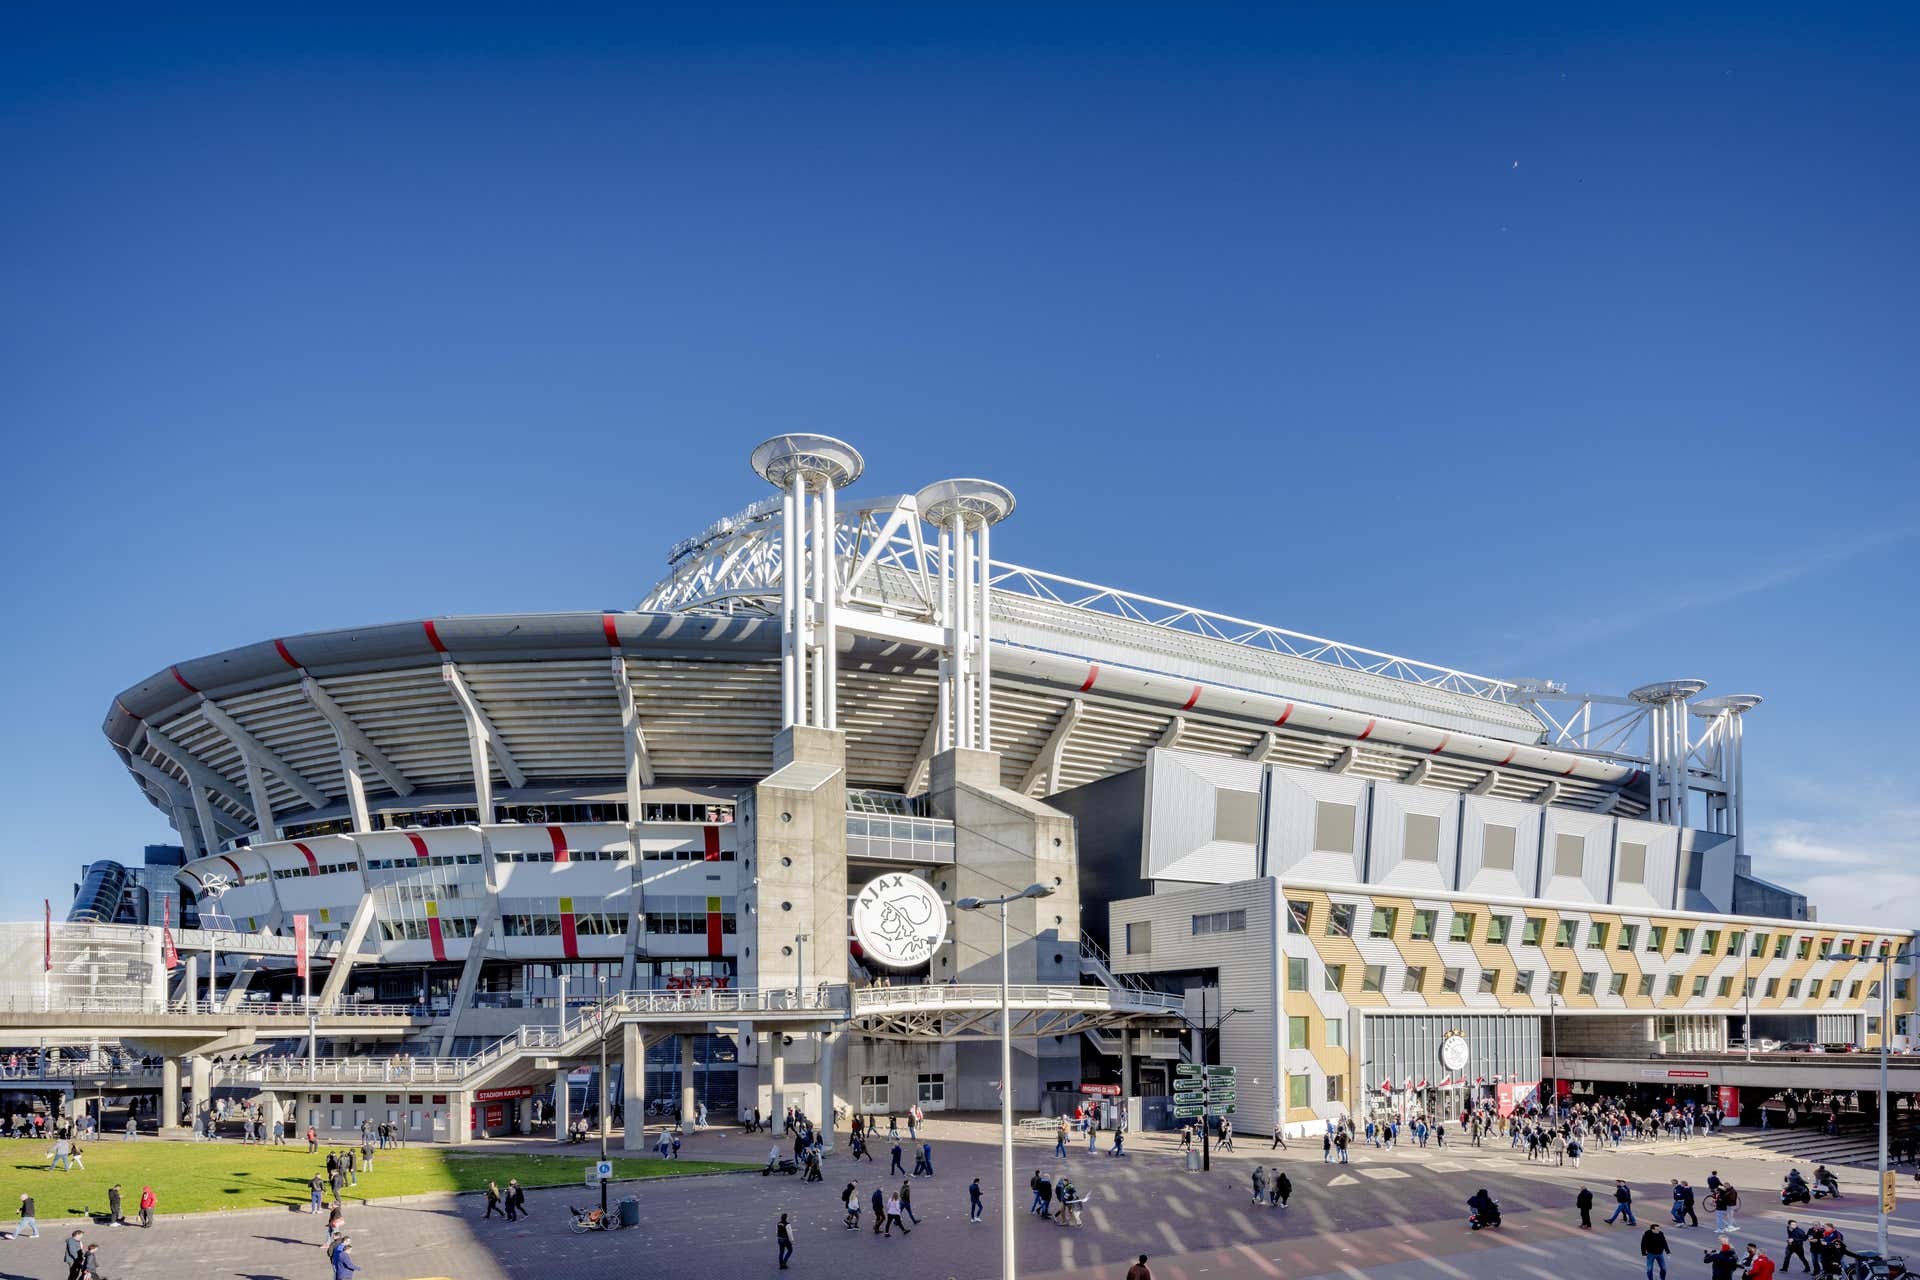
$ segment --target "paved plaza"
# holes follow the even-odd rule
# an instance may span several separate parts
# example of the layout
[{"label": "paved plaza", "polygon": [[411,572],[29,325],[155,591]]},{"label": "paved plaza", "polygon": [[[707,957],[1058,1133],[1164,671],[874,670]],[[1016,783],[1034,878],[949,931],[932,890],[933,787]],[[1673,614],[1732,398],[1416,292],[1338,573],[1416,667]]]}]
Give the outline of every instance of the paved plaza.
[{"label": "paved plaza", "polygon": [[[1087,1153],[1083,1141],[1057,1161],[1050,1137],[1022,1136],[1017,1156],[1019,1264],[1028,1277],[1122,1276],[1135,1254],[1148,1253],[1155,1277],[1337,1277],[1354,1278],[1635,1276],[1639,1230],[1602,1225],[1616,1175],[1633,1183],[1640,1221],[1665,1221],[1669,1177],[1685,1177],[1700,1187],[1712,1169],[1745,1191],[1736,1244],[1756,1239],[1778,1258],[1787,1215],[1773,1193],[1787,1165],[1720,1138],[1642,1146],[1588,1156],[1582,1169],[1530,1164],[1505,1145],[1356,1152],[1349,1166],[1323,1164],[1316,1141],[1275,1153],[1263,1139],[1217,1157],[1212,1174],[1186,1173],[1175,1143],[1163,1134],[1139,1137],[1124,1161]],[[907,1238],[875,1238],[865,1213],[858,1233],[843,1229],[837,1195],[851,1177],[866,1198],[876,1185],[895,1190],[884,1143],[854,1170],[842,1155],[828,1160],[826,1182],[731,1174],[618,1186],[612,1198],[638,1197],[644,1225],[622,1232],[576,1237],[567,1231],[567,1207],[598,1201],[586,1188],[532,1191],[526,1222],[481,1221],[479,1198],[436,1195],[349,1209],[348,1226],[366,1280],[503,1280],[564,1274],[571,1280],[635,1276],[712,1280],[774,1273],[773,1222],[782,1210],[792,1215],[797,1247],[790,1274],[797,1278],[895,1274],[962,1280],[999,1275],[996,1129],[988,1119],[942,1119],[924,1126],[935,1146],[935,1177],[913,1180],[914,1209],[922,1221]],[[280,1209],[161,1219],[153,1230],[92,1228],[112,1278],[178,1274],[186,1266],[198,1277],[283,1280],[326,1275],[320,1219]],[[1027,1215],[1026,1180],[1035,1169],[1069,1176],[1091,1198],[1083,1228],[1065,1228]],[[47,1196],[42,1202],[42,1239],[3,1246],[0,1277],[55,1277],[65,1225]],[[1844,1169],[1845,1198],[1820,1216],[1837,1222],[1857,1246],[1873,1240],[1869,1174]],[[714,1129],[687,1140],[689,1157],[764,1160],[771,1139]],[[1250,1204],[1254,1163],[1282,1166],[1295,1185],[1290,1208]],[[1506,1225],[1497,1233],[1466,1230],[1464,1197],[1483,1185],[1501,1201]],[[1698,1256],[1714,1235],[1706,1228],[1672,1230],[1674,1275],[1704,1275]],[[1920,1213],[1901,1206],[1893,1250],[1920,1254]],[[977,1227],[966,1220],[966,1183],[977,1174],[987,1192],[988,1218]],[[1580,1232],[1571,1200],[1582,1184],[1596,1194],[1596,1229]]]}]

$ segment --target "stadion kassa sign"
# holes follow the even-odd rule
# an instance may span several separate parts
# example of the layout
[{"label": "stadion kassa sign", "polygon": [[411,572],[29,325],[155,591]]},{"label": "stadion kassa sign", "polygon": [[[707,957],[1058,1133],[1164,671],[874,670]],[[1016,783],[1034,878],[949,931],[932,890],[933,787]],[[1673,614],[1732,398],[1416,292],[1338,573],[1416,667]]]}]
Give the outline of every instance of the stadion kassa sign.
[{"label": "stadion kassa sign", "polygon": [[944,942],[948,924],[947,909],[932,885],[919,876],[900,873],[880,875],[866,884],[857,895],[852,912],[852,926],[864,959],[894,969],[912,968],[928,963],[934,951]]}]

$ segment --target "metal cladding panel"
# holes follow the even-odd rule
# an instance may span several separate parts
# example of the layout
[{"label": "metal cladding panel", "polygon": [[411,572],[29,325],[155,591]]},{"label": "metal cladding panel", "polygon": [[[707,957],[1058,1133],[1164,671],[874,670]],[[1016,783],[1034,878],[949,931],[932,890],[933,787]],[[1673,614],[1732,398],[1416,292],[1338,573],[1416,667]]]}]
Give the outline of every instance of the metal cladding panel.
[{"label": "metal cladding panel", "polygon": [[[1592,815],[1548,808],[1543,811],[1544,822],[1541,867],[1542,886],[1540,897],[1559,902],[1606,902],[1612,867],[1613,819],[1604,815]],[[1579,844],[1578,875],[1567,875],[1562,865],[1562,839],[1568,842],[1567,854],[1571,857],[1573,844]]]},{"label": "metal cladding panel", "polygon": [[[1541,809],[1528,804],[1479,796],[1463,797],[1462,827],[1460,840],[1459,889],[1468,893],[1529,898],[1540,897],[1538,882]],[[1490,848],[1490,828],[1513,830],[1511,867],[1497,864],[1505,860],[1496,856],[1494,865],[1488,865],[1489,854],[1503,851]]]},{"label": "metal cladding panel", "polygon": [[1257,875],[1257,843],[1219,838],[1219,792],[1225,790],[1252,797],[1257,808],[1261,768],[1256,762],[1219,760],[1172,751],[1153,751],[1149,768],[1148,819],[1143,871],[1145,878],[1221,884]]},{"label": "metal cladding panel", "polygon": [[[1378,885],[1442,891],[1451,890],[1457,869],[1460,797],[1449,792],[1379,780],[1372,787],[1373,810],[1368,835],[1366,881]],[[1406,858],[1409,816],[1437,820],[1438,856],[1436,861]]]},{"label": "metal cladding panel", "polygon": [[[1280,767],[1269,768],[1268,874],[1318,881],[1360,883],[1367,819],[1368,783],[1363,779],[1331,774],[1316,774]],[[1350,839],[1316,841],[1320,803],[1350,806],[1353,812]],[[1321,844],[1346,844],[1347,849],[1317,847]]]},{"label": "metal cladding panel", "polygon": [[[1671,909],[1677,906],[1679,830],[1668,825],[1622,819],[1617,822],[1613,888],[1609,900],[1616,905]],[[1645,847],[1644,876],[1640,882],[1622,878],[1625,848],[1629,843]]]}]

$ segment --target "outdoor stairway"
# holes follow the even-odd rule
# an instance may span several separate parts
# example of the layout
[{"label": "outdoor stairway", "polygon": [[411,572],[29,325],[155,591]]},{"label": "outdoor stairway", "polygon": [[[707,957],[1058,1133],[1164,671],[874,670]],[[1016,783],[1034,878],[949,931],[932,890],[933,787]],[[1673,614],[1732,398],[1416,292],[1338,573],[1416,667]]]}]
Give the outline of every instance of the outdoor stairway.
[{"label": "outdoor stairway", "polygon": [[[1873,1126],[1855,1125],[1844,1127],[1839,1135],[1829,1135],[1814,1127],[1757,1129],[1744,1127],[1722,1131],[1720,1137],[1735,1146],[1768,1153],[1808,1165],[1823,1164],[1873,1168],[1878,1163],[1878,1132]],[[1898,1127],[1890,1127],[1890,1142],[1907,1136],[1907,1131]]]}]

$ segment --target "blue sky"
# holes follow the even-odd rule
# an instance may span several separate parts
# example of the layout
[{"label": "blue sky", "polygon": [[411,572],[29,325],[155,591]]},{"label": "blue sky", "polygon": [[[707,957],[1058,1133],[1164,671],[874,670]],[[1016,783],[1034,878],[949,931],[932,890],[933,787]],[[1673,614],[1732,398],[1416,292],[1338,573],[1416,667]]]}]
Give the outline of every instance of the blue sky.
[{"label": "blue sky", "polygon": [[669,543],[760,493],[744,454],[768,433],[823,429],[859,443],[876,493],[958,472],[1003,480],[1022,502],[994,545],[1006,558],[1466,668],[1609,689],[1685,674],[1769,699],[1749,724],[1750,816],[1762,871],[1813,891],[1828,917],[1913,925],[1920,914],[1911,661],[1920,530],[1914,346],[1920,192],[1911,146],[1920,79],[1912,9],[1368,9],[1366,21],[1201,7],[735,9],[710,26],[685,9],[625,18],[551,5],[528,9],[122,12],[0,16],[0,402],[5,592],[0,917],[64,899],[79,863],[168,837],[98,735],[112,693],[174,660],[303,629],[459,612],[631,606],[661,571]]}]

